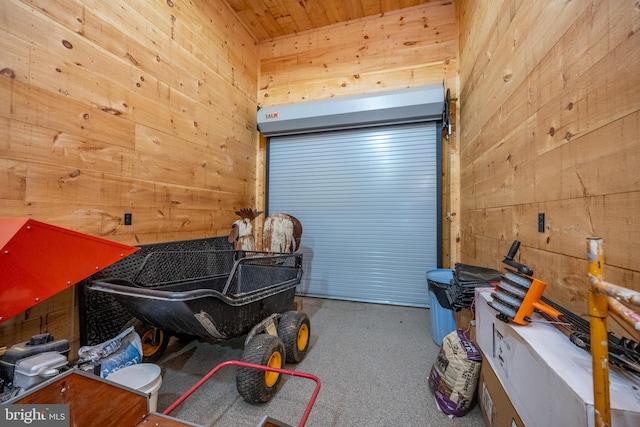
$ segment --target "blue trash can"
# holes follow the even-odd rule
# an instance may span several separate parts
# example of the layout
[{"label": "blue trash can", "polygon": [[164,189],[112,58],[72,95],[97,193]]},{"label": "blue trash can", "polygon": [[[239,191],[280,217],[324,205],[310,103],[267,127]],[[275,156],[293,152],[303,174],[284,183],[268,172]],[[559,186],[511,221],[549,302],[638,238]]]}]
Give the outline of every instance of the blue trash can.
[{"label": "blue trash can", "polygon": [[447,297],[446,290],[453,278],[453,270],[447,269],[434,269],[426,272],[430,301],[430,308],[433,340],[438,346],[442,345],[444,337],[456,329],[455,316]]}]

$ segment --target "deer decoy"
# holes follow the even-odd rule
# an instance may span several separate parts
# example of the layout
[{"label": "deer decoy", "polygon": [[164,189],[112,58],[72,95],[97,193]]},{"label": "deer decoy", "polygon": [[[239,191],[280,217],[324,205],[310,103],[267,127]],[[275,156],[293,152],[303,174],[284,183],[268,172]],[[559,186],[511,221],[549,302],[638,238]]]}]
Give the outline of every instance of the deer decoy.
[{"label": "deer decoy", "polygon": [[264,212],[255,210],[248,208],[244,208],[235,212],[241,219],[234,222],[228,237],[228,241],[234,243],[234,248],[237,250],[252,251],[256,250],[252,221],[261,214]]}]

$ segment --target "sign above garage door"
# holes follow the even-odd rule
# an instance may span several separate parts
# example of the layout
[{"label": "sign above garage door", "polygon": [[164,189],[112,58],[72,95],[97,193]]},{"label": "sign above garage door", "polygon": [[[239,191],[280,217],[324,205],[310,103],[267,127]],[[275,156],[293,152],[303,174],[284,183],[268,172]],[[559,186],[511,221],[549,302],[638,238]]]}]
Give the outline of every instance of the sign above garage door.
[{"label": "sign above garage door", "polygon": [[258,130],[266,136],[277,136],[331,130],[350,129],[373,126],[441,120],[444,106],[444,89],[442,85],[432,85],[377,93],[343,97],[261,108],[258,113]]}]

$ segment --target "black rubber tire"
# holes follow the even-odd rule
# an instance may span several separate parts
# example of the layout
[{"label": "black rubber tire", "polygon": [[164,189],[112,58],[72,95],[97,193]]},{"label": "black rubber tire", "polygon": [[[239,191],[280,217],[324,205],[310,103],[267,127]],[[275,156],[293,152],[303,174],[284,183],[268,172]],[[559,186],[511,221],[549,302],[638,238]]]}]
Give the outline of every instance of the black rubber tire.
[{"label": "black rubber tire", "polygon": [[[133,318],[125,325],[124,330],[132,326],[134,327],[135,331],[140,337],[142,344],[143,353],[142,362],[147,363],[153,363],[159,360],[163,355],[169,343],[171,336],[169,333],[161,329],[156,328],[136,318]],[[157,338],[157,342],[153,341]]]},{"label": "black rubber tire", "polygon": [[[283,376],[277,373],[248,368],[238,367],[236,374],[236,383],[238,392],[248,403],[265,403],[272,399],[276,392]],[[283,368],[285,361],[285,351],[284,344],[280,338],[265,333],[254,336],[245,347],[242,357],[242,361],[249,363],[279,368]]]},{"label": "black rubber tire", "polygon": [[309,346],[310,330],[310,321],[307,313],[296,311],[288,311],[283,314],[279,322],[277,330],[279,336],[284,343],[286,352],[286,363],[297,363],[303,360],[306,355]]}]

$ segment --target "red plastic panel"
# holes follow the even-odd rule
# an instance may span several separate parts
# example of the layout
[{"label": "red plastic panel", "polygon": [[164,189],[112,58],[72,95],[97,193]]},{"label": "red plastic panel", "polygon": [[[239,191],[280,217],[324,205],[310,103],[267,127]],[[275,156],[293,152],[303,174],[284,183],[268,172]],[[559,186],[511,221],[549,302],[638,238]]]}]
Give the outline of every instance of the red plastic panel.
[{"label": "red plastic panel", "polygon": [[0,323],[90,276],[112,264],[137,251],[139,248],[118,243],[25,218],[0,218],[0,311]]}]

